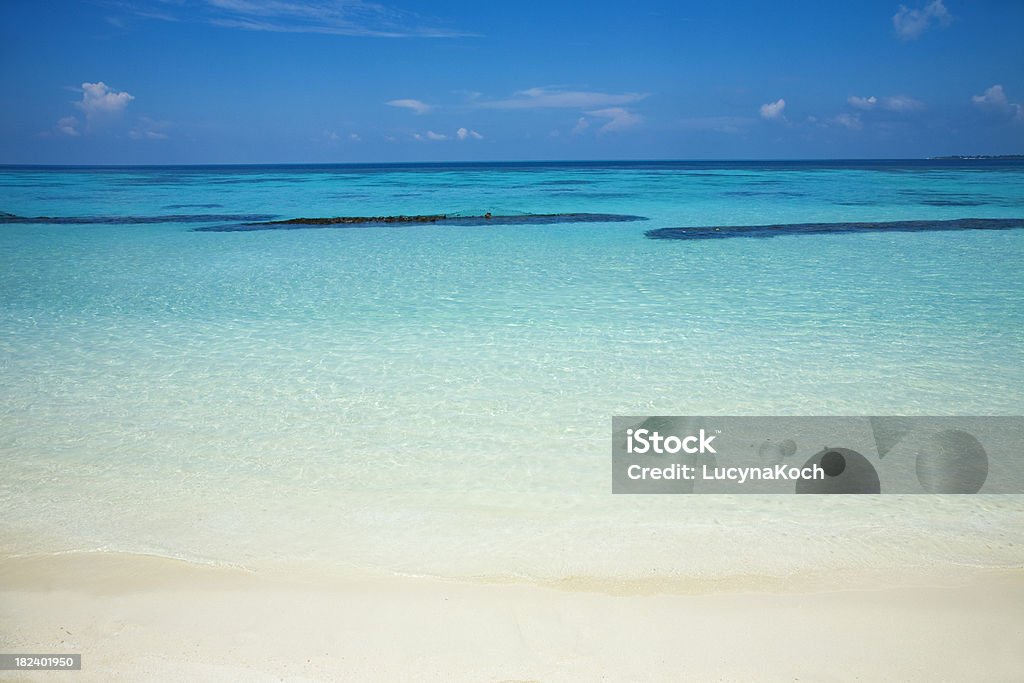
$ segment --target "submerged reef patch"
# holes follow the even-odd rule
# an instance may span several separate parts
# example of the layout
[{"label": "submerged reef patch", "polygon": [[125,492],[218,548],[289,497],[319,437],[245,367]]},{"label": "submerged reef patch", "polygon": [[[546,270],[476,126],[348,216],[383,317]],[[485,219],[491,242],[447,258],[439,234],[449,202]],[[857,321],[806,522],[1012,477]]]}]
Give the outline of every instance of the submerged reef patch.
[{"label": "submerged reef patch", "polygon": [[793,235],[812,235],[869,232],[904,232],[970,230],[1003,230],[1024,228],[1024,218],[1001,219],[964,218],[951,220],[927,220],[867,222],[814,223],[759,225],[747,226],[713,226],[664,228],[647,231],[645,237],[662,240],[690,240],[736,238],[766,238]]},{"label": "submerged reef patch", "polygon": [[563,223],[616,222],[641,221],[648,219],[640,216],[616,214],[576,213],[494,215],[486,213],[481,215],[441,214],[380,216],[349,216],[302,218],[199,227],[195,231],[210,232],[222,232],[295,229],[325,227],[368,227],[398,225],[430,224],[470,226],[501,225],[538,225]]}]

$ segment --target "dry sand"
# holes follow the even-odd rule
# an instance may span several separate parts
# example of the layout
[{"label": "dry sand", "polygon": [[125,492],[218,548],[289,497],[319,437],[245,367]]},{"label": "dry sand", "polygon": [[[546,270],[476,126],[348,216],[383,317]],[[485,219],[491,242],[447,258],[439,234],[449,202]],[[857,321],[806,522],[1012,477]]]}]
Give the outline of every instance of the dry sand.
[{"label": "dry sand", "polygon": [[1024,676],[1024,570],[948,572],[943,579],[909,579],[889,588],[849,588],[851,581],[818,577],[812,582],[787,581],[757,592],[739,583],[688,593],[651,586],[570,582],[558,587],[522,584],[462,583],[412,577],[328,579],[270,577],[234,569],[199,566],[158,558],[96,553],[0,559],[0,653],[83,653],[81,672],[1,672],[3,681],[417,681],[673,681],[686,680],[741,681],[1022,680]]}]

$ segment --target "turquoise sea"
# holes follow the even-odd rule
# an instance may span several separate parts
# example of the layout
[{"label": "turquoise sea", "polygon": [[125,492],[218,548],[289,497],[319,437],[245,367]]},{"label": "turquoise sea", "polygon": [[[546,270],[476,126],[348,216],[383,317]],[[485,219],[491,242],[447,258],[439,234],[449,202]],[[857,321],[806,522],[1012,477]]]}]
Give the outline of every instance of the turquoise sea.
[{"label": "turquoise sea", "polygon": [[[646,231],[674,227],[1024,218],[1024,161],[887,161],[883,162],[625,163],[343,166],[53,168],[0,167],[0,279],[0,554],[15,555],[77,551],[125,551],[268,570],[301,566],[337,573],[402,573],[491,580],[680,578],[959,565],[990,567],[1024,565],[1024,501],[1018,496],[838,498],[610,495],[610,417],[621,415],[1024,415],[1024,230],[872,231],[695,240],[650,240]],[[637,216],[647,220],[322,226],[220,231],[226,227],[278,218],[490,213],[495,217],[571,213]]]}]

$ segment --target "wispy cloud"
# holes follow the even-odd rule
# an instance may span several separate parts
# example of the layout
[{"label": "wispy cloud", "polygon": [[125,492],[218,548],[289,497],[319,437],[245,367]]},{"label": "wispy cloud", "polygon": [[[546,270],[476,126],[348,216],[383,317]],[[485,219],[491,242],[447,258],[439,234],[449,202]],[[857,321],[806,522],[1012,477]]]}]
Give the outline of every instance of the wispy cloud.
[{"label": "wispy cloud", "polygon": [[193,21],[242,30],[290,33],[313,33],[348,36],[360,36],[394,38],[415,37],[440,38],[477,35],[438,26],[436,20],[425,19],[418,14],[362,0],[217,0],[136,0],[122,4],[123,8],[136,16],[167,21]]},{"label": "wispy cloud", "polygon": [[[485,137],[476,130],[460,127],[452,136],[431,130],[428,130],[422,133],[413,133],[412,138],[417,141],[424,142],[438,142],[456,139],[460,141],[473,140],[481,140]],[[394,142],[394,137],[389,140]]]},{"label": "wispy cloud", "polygon": [[833,122],[846,128],[853,130],[859,130],[864,128],[859,115],[847,113],[843,112],[834,117]]},{"label": "wispy cloud", "polygon": [[514,93],[511,98],[487,101],[478,101],[477,105],[484,108],[503,109],[566,108],[585,109],[599,107],[612,107],[637,102],[647,97],[648,93],[623,93],[619,94],[591,91],[568,90],[550,87],[536,87]]},{"label": "wispy cloud", "polygon": [[473,104],[482,108],[508,110],[549,109],[576,109],[587,116],[580,116],[570,132],[571,135],[580,135],[590,127],[589,117],[606,120],[597,130],[598,134],[619,131],[634,127],[644,121],[643,116],[622,106],[638,102],[648,97],[648,93],[637,92],[617,93],[583,90],[572,90],[560,87],[549,86],[531,88],[515,92],[510,98],[492,100],[475,100]]},{"label": "wispy cloud", "polygon": [[881,103],[884,108],[891,111],[902,112],[913,111],[921,109],[924,107],[923,103],[910,96],[904,95],[894,95],[882,99]]},{"label": "wispy cloud", "polygon": [[326,131],[324,134],[325,139],[332,145],[336,144],[343,141],[347,141],[357,143],[362,141],[362,137],[356,133],[350,133],[346,136],[343,136],[337,132],[332,130],[333,131]]},{"label": "wispy cloud", "polygon": [[919,110],[924,108],[924,104],[920,101],[908,95],[895,95],[880,98],[873,96],[864,97],[852,96],[847,98],[847,103],[858,109],[867,111],[878,108],[896,112],[906,112]]},{"label": "wispy cloud", "polygon": [[416,99],[410,99],[397,99],[389,101],[386,104],[393,107],[404,108],[414,111],[418,116],[428,112],[433,109],[433,106]]},{"label": "wispy cloud", "polygon": [[850,105],[859,109],[868,110],[872,109],[877,105],[878,101],[875,96],[862,97],[854,96],[850,96],[847,100]]},{"label": "wispy cloud", "polygon": [[590,116],[607,119],[607,122],[598,129],[598,133],[608,133],[623,130],[634,127],[643,121],[643,117],[626,109],[619,107],[611,107],[602,109],[586,111],[585,113]]},{"label": "wispy cloud", "polygon": [[431,141],[440,141],[447,140],[449,136],[429,130],[421,136],[418,134],[413,136],[420,140],[425,139]]},{"label": "wispy cloud", "polygon": [[730,134],[738,134],[746,132],[757,119],[752,117],[728,116],[712,116],[708,117],[692,117],[683,119],[678,122],[679,126],[684,129],[698,131],[709,131]]},{"label": "wispy cloud", "polygon": [[[121,0],[113,3],[117,8],[134,17],[169,22],[179,22],[179,17],[162,10],[171,7],[171,3],[155,0]],[[108,23],[113,23],[112,19],[121,23],[121,28],[128,28],[129,24],[118,17],[107,16]],[[177,2],[179,7],[184,6],[184,2]]]},{"label": "wispy cloud", "polygon": [[1010,102],[1001,84],[996,84],[985,90],[983,94],[972,96],[972,102],[977,106],[996,112],[1011,115],[1016,122],[1024,122],[1024,105]]},{"label": "wispy cloud", "polygon": [[893,25],[897,34],[904,40],[912,40],[917,38],[934,24],[946,26],[952,21],[952,16],[944,5],[943,0],[932,0],[920,8],[913,9],[901,4],[892,18]]},{"label": "wispy cloud", "polygon": [[770,120],[783,120],[786,103],[784,99],[781,98],[774,102],[766,103],[760,106],[760,115],[763,119]]},{"label": "wispy cloud", "polygon": [[166,131],[170,128],[171,123],[167,121],[159,121],[144,116],[139,119],[138,123],[128,134],[129,138],[136,140],[163,140],[168,139],[169,135]]}]

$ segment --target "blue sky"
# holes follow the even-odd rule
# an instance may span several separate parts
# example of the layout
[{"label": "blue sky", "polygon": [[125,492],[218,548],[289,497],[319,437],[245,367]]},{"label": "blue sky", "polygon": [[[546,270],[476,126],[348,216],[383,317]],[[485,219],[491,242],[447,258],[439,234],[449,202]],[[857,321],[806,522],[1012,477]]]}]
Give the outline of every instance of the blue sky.
[{"label": "blue sky", "polygon": [[100,0],[77,2],[10,0],[0,4],[0,82],[6,97],[0,112],[0,163],[270,163],[581,159],[727,159],[916,157],[936,155],[1024,153],[1024,3],[1017,0],[927,0],[843,2],[654,2],[613,0],[529,2],[294,0]]}]

